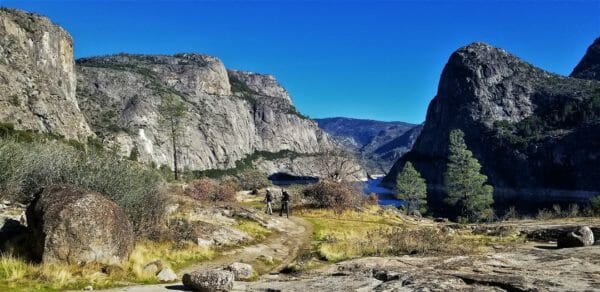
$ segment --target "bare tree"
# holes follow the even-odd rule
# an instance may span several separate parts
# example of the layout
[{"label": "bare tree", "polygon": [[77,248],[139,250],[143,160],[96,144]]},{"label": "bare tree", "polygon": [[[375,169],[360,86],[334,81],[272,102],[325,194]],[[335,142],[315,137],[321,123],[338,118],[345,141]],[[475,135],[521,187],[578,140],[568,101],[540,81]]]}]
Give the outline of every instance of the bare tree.
[{"label": "bare tree", "polygon": [[360,176],[361,172],[363,172],[363,168],[360,164],[358,158],[350,152],[344,151],[338,148],[333,148],[325,151],[315,160],[320,176],[326,178],[339,182],[344,181],[350,181],[354,180]]}]

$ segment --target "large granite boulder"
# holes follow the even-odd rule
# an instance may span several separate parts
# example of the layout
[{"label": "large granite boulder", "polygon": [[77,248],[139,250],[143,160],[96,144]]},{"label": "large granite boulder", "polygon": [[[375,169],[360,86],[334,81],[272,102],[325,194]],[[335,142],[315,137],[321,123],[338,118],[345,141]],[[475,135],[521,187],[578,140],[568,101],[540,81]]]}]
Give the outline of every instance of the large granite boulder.
[{"label": "large granite boulder", "polygon": [[594,245],[594,235],[591,229],[586,226],[582,226],[584,227],[580,227],[573,231],[565,233],[557,239],[557,247],[560,248],[583,247],[590,246]]},{"label": "large granite boulder", "polygon": [[199,270],[183,275],[182,280],[184,286],[195,291],[210,292],[215,291],[230,291],[233,287],[234,275],[231,271],[203,269],[204,270]]},{"label": "large granite boulder", "polygon": [[45,188],[31,203],[26,212],[28,225],[32,232],[34,248],[33,253],[40,260],[47,263],[58,262],[63,262],[75,264],[94,262],[110,264],[117,264],[126,259],[133,247],[134,239],[132,227],[126,215],[119,206],[101,194],[89,191],[71,185],[58,185]]}]

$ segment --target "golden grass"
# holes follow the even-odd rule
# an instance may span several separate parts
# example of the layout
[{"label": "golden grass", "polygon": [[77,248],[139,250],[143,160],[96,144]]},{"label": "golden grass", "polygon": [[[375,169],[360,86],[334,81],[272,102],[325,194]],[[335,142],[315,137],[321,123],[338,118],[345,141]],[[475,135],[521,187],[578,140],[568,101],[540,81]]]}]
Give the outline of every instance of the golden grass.
[{"label": "golden grass", "polygon": [[36,264],[28,263],[23,260],[7,255],[0,256],[0,291],[29,291],[33,290],[46,291],[57,291],[71,289],[80,289],[91,284],[95,289],[112,287],[134,283],[157,283],[155,276],[144,271],[144,267],[149,263],[159,259],[165,267],[170,267],[175,270],[193,263],[212,259],[216,253],[210,249],[200,248],[191,243],[187,243],[182,247],[175,247],[171,242],[160,243],[145,241],[137,244],[127,261],[120,266],[107,266],[99,264],[78,265],[62,264]]},{"label": "golden grass", "polygon": [[238,224],[233,226],[235,228],[242,231],[250,236],[256,241],[261,241],[265,239],[272,231],[264,227],[258,223],[254,221],[242,219],[238,219]]},{"label": "golden grass", "polygon": [[512,244],[521,240],[517,235],[505,236],[474,235],[470,230],[462,230],[452,233],[443,230],[438,226],[430,221],[414,222],[401,215],[374,206],[362,211],[348,211],[338,214],[330,210],[303,210],[298,213],[314,225],[314,247],[316,253],[323,259],[330,262],[336,262],[348,259],[366,256],[389,256],[407,254],[432,255],[455,255],[477,253],[484,251],[487,246],[493,245]]}]

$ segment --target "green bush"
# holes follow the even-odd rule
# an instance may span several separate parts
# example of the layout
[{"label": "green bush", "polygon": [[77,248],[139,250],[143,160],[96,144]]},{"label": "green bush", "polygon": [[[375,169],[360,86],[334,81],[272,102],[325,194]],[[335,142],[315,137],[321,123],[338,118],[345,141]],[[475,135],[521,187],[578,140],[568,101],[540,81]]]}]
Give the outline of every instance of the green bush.
[{"label": "green bush", "polygon": [[0,139],[0,184],[1,196],[26,203],[30,202],[35,194],[46,186],[65,183],[83,187],[106,195],[122,207],[127,214],[139,235],[145,235],[145,227],[154,225],[162,219],[165,208],[164,183],[159,174],[138,164],[104,151],[92,149],[84,149],[56,141],[19,142],[14,139]]},{"label": "green bush", "polygon": [[600,195],[594,197],[590,200],[591,206],[592,211],[595,216],[600,216]]},{"label": "green bush", "polygon": [[237,177],[241,188],[245,190],[257,190],[272,185],[266,174],[256,169],[251,169],[247,169],[241,172]]}]

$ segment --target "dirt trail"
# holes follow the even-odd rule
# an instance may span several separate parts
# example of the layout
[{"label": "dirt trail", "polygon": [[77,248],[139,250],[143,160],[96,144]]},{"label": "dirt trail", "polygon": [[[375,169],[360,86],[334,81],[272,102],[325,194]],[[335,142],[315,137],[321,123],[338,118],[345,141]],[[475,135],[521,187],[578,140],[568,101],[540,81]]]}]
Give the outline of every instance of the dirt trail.
[{"label": "dirt trail", "polygon": [[[310,240],[313,232],[312,225],[304,219],[296,217],[292,217],[288,219],[284,217],[273,216],[268,219],[268,226],[276,231],[262,242],[248,246],[244,246],[227,251],[212,261],[202,262],[183,269],[178,272],[179,279],[185,273],[201,268],[220,268],[225,267],[234,262],[240,262],[260,264],[260,260],[261,256],[272,257],[276,264],[271,266],[262,266],[258,269],[261,274],[272,273],[277,273],[294,261],[302,250],[310,248]],[[181,282],[176,283],[155,285],[140,285],[117,288],[102,291],[119,291],[138,292],[161,291],[185,291]]]}]

